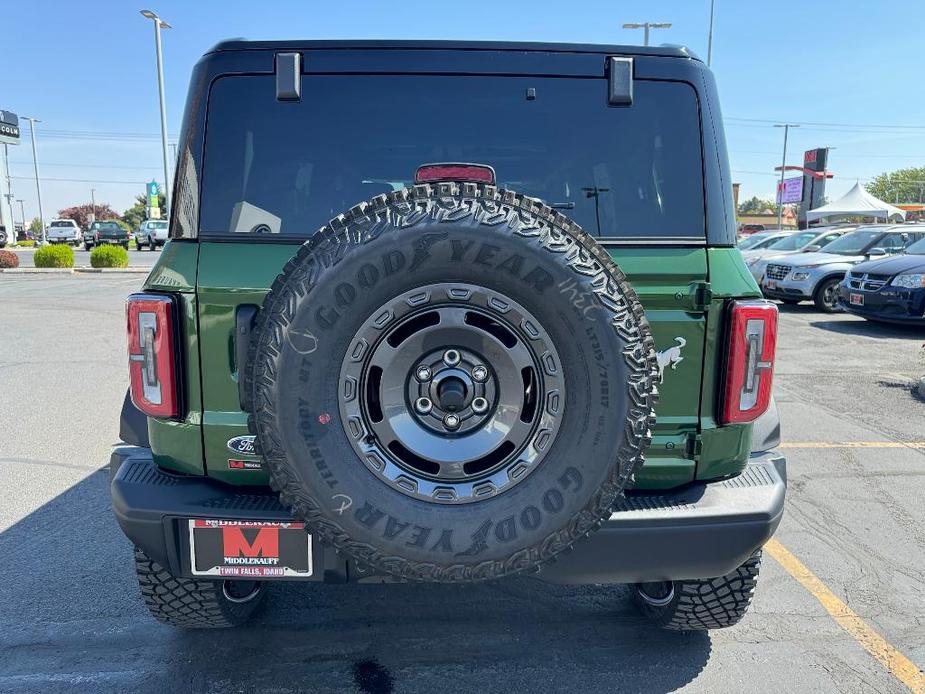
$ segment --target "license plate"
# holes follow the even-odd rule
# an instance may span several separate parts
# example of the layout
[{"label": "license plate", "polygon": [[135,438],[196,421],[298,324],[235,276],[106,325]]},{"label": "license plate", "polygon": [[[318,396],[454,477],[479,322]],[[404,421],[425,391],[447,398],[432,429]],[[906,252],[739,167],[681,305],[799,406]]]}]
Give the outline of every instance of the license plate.
[{"label": "license plate", "polygon": [[303,523],[261,522],[188,519],[191,570],[193,575],[229,578],[305,578],[312,576],[312,537],[305,531]]},{"label": "license plate", "polygon": [[851,305],[864,306],[864,297],[862,294],[854,293],[849,293],[849,302]]},{"label": "license plate", "polygon": [[767,288],[773,290],[777,289],[777,282],[773,280],[768,280],[766,283]]}]

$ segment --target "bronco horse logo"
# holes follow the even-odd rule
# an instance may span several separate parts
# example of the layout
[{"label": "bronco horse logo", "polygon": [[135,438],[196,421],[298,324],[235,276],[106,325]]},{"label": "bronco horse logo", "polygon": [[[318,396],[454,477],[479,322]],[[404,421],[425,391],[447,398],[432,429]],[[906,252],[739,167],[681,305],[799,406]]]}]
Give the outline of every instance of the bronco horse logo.
[{"label": "bronco horse logo", "polygon": [[665,369],[670,366],[671,370],[675,370],[677,366],[684,359],[681,355],[681,350],[686,344],[686,340],[680,336],[675,338],[676,345],[664,350],[657,352],[657,359],[659,375],[659,384],[664,382]]}]

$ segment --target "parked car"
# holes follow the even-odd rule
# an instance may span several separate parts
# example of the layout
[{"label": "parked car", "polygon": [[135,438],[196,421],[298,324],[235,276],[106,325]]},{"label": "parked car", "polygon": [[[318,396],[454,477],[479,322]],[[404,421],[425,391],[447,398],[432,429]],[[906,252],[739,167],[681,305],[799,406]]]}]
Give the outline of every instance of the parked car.
[{"label": "parked car", "polygon": [[792,231],[775,230],[771,231],[758,232],[750,236],[743,238],[737,239],[737,247],[743,252],[748,250],[764,248],[770,245],[776,241],[793,233]]},{"label": "parked car", "polygon": [[0,248],[4,248],[7,244],[7,236],[6,229],[4,225],[0,225]]},{"label": "parked car", "polygon": [[115,221],[109,220],[103,221],[94,221],[84,233],[84,246],[87,251],[95,246],[104,245],[121,245],[123,248],[128,249],[129,243],[129,235],[127,231]]},{"label": "parked car", "polygon": [[838,303],[841,308],[848,312],[873,321],[925,325],[925,238],[908,245],[903,253],[887,258],[882,258],[860,263],[854,266],[839,286]]},{"label": "parked car", "polygon": [[763,277],[765,268],[767,264],[777,258],[799,252],[814,252],[822,250],[826,245],[850,231],[854,230],[857,226],[826,227],[796,232],[776,240],[771,244],[758,248],[754,248],[743,251],[743,257],[753,276],[759,284]]},{"label": "parked car", "polygon": [[81,230],[76,221],[72,219],[55,219],[50,222],[46,231],[46,240],[52,244],[69,244],[78,247],[83,241],[83,235]]},{"label": "parked car", "polygon": [[[194,68],[181,142],[187,160],[177,171],[176,191],[195,191],[196,215],[174,205],[171,232],[178,240],[126,306],[131,396],[123,410],[124,445],[112,451],[112,509],[134,549],[140,596],[155,619],[180,627],[229,627],[248,621],[265,596],[268,580],[441,582],[458,585],[542,569],[539,579],[575,583],[630,583],[644,615],[669,630],[730,627],[742,618],[755,590],[762,547],[781,522],[785,492],[785,459],[776,447],[778,425],[771,398],[778,307],[760,297],[735,246],[733,218],[723,207],[731,185],[712,73],[702,61],[679,47],[580,47],[509,43],[403,42],[231,41],[215,46]],[[326,75],[304,74],[302,64],[323,65]],[[453,153],[454,161],[433,164],[434,152]],[[632,251],[607,240],[630,240]],[[658,413],[658,441],[649,440]]]},{"label": "parked car", "polygon": [[166,243],[168,236],[168,222],[165,220],[146,220],[140,224],[138,228],[134,232],[134,238],[136,250],[140,250],[145,247],[152,251],[156,248],[160,248]]},{"label": "parked car", "polygon": [[837,287],[851,267],[870,258],[898,253],[911,243],[925,236],[925,227],[915,227],[900,225],[870,225],[859,227],[855,230],[828,244],[823,251],[791,255],[767,264],[761,284],[765,297],[776,299],[791,305],[811,299],[820,311],[831,313],[839,310],[837,300]]},{"label": "parked car", "polygon": [[766,230],[766,226],[762,224],[742,224],[739,229],[739,234],[745,236],[754,234]]}]

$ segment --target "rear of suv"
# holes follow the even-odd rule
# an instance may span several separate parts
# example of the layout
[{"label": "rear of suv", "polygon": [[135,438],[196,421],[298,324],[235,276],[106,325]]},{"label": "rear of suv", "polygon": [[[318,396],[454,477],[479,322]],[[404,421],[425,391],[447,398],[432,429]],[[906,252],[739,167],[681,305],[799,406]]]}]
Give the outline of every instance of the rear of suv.
[{"label": "rear of suv", "polygon": [[134,550],[144,601],[156,619],[182,627],[221,627],[243,623],[262,600],[268,580],[474,582],[528,572],[555,583],[631,583],[643,612],[668,629],[707,629],[733,625],[744,615],[757,580],[761,548],[781,521],[786,477],[771,394],[777,312],[762,298],[736,247],[730,176],[713,76],[685,49],[571,45],[431,42],[229,42],[206,53],[194,71],[181,136],[168,245],[127,309],[131,394],[122,410],[122,445],[111,456],[113,509]]}]

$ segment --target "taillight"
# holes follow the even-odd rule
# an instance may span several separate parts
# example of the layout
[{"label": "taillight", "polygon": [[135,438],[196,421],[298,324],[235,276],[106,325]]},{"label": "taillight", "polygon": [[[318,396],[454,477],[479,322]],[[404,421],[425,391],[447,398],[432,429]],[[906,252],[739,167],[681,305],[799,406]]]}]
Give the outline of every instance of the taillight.
[{"label": "taillight", "polygon": [[732,304],[729,314],[729,325],[724,393],[719,421],[724,424],[745,423],[753,421],[766,411],[770,403],[776,343],[778,310],[775,304],[765,301],[737,301]]},{"label": "taillight", "polygon": [[132,400],[139,409],[149,416],[170,418],[179,416],[179,402],[175,345],[175,331],[176,309],[173,299],[169,296],[146,294],[132,294],[127,301],[127,324],[130,379]]},{"label": "taillight", "polygon": [[454,181],[495,184],[495,171],[491,166],[480,164],[455,163],[424,164],[418,168],[415,175],[415,183],[419,184],[442,181]]}]

